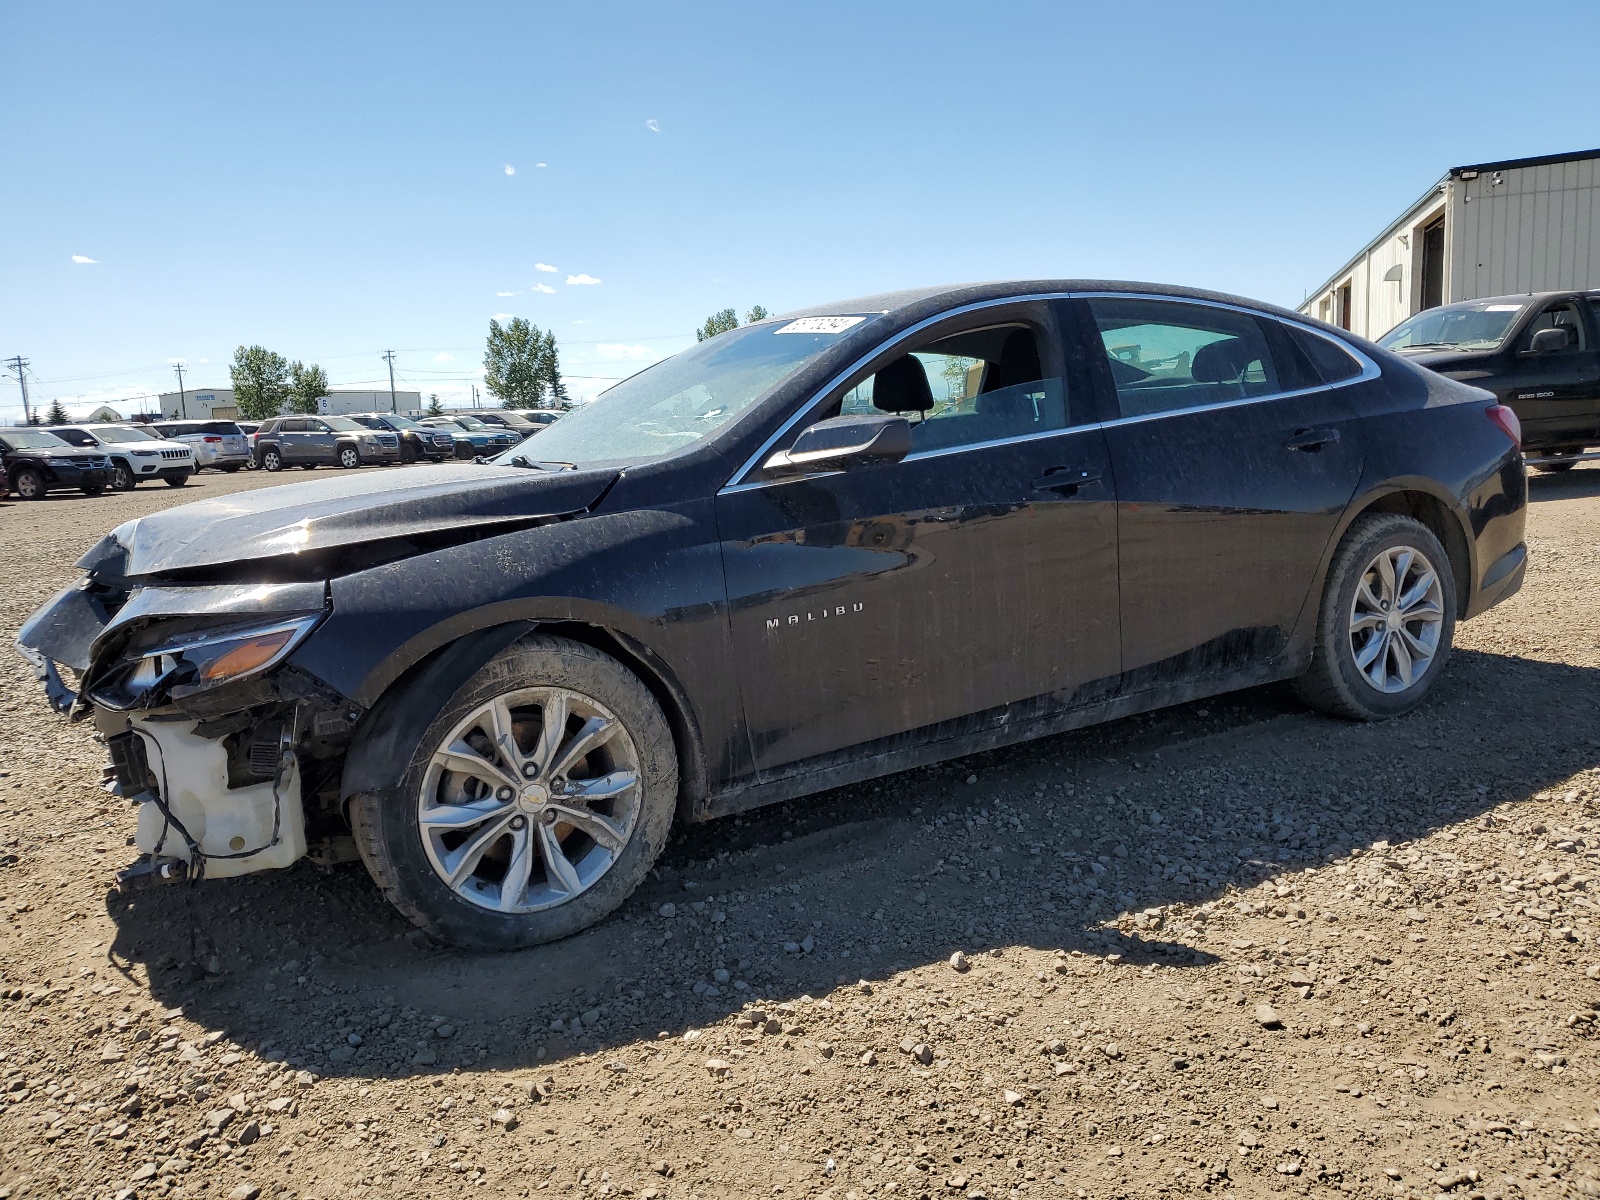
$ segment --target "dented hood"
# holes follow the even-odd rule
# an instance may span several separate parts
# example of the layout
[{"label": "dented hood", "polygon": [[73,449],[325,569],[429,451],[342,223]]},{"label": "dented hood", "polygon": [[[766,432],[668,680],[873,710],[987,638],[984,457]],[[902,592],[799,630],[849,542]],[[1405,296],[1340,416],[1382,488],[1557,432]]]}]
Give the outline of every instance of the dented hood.
[{"label": "dented hood", "polygon": [[286,557],[423,535],[469,534],[499,525],[512,526],[583,512],[597,503],[617,477],[617,470],[555,471],[473,464],[395,468],[369,468],[303,483],[247,491],[180,506],[124,523],[79,561],[79,566],[91,570],[113,564],[115,573],[132,577]]}]

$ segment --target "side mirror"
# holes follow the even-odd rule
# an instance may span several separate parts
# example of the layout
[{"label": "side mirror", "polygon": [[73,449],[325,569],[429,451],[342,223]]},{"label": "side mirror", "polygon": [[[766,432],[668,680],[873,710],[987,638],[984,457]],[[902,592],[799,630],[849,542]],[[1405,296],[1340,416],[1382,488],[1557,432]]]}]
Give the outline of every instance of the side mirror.
[{"label": "side mirror", "polygon": [[776,477],[792,477],[820,471],[846,470],[866,466],[890,464],[902,460],[911,450],[911,426],[902,415],[850,415],[819,421],[803,431],[789,450],[776,452],[762,465],[765,472]]},{"label": "side mirror", "polygon": [[1541,354],[1568,349],[1569,336],[1565,327],[1550,327],[1535,332],[1530,342],[1529,353]]}]

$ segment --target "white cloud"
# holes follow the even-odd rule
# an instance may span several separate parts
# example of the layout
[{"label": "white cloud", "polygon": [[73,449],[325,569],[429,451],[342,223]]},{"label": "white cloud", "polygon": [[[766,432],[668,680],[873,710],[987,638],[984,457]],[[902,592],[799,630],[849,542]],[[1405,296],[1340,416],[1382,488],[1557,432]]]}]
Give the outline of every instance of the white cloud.
[{"label": "white cloud", "polygon": [[586,273],[580,273],[575,275],[569,274],[566,279],[566,283],[570,286],[586,285],[598,285],[603,281]]},{"label": "white cloud", "polygon": [[542,282],[534,284],[532,290],[542,293],[549,294],[554,294],[556,290],[551,286]]},{"label": "white cloud", "polygon": [[545,162],[538,162],[535,164],[536,168],[546,168],[548,164]]},{"label": "white cloud", "polygon": [[558,267],[541,262],[535,262],[535,269],[540,272],[549,273],[558,273]]},{"label": "white cloud", "polygon": [[182,364],[187,365],[187,360],[183,358],[170,358],[166,361],[171,365],[175,365]]},{"label": "white cloud", "polygon": [[602,343],[596,346],[596,352],[602,359],[638,361],[655,357],[655,353],[649,347],[642,345],[613,344]]},{"label": "white cloud", "polygon": [[497,320],[508,320],[513,318],[515,314],[504,312],[500,312],[493,314],[492,319]]},{"label": "white cloud", "polygon": [[503,167],[504,174],[509,177],[515,175],[516,171],[515,167],[510,164],[505,164]]},{"label": "white cloud", "polygon": [[660,128],[657,119],[648,119],[646,122],[647,129],[653,132],[660,132]]},{"label": "white cloud", "polygon": [[71,260],[74,264],[85,265],[91,265],[98,264],[98,260],[82,255],[75,254],[71,256]]},{"label": "white cloud", "polygon": [[441,351],[433,357],[433,361],[437,363],[446,363],[454,361],[454,356],[446,352]]},{"label": "white cloud", "polygon": [[520,294],[519,292],[511,291],[497,291],[495,296],[502,298],[508,298]]}]

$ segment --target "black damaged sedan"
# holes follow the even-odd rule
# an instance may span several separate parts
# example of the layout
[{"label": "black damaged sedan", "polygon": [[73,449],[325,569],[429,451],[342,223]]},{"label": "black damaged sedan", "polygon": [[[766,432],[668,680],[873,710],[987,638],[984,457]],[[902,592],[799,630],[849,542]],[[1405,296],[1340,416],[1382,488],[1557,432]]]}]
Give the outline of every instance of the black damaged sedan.
[{"label": "black damaged sedan", "polygon": [[458,946],[511,949],[570,934],[604,917],[640,883],[677,822],[690,822],[1214,693],[1291,678],[1308,704],[1341,718],[1383,719],[1420,704],[1445,668],[1455,626],[1515,592],[1523,580],[1526,488],[1515,418],[1492,397],[1294,313],[1220,295],[1158,286],[1055,281],[916,290],[821,307],[726,332],[636,375],[491,464],[356,474],[177,507],[118,527],[79,562],[86,575],[32,617],[18,640],[56,704],[106,737],[121,793],[138,803],[139,872],[223,878],[353,846],[384,893],[415,923]]}]

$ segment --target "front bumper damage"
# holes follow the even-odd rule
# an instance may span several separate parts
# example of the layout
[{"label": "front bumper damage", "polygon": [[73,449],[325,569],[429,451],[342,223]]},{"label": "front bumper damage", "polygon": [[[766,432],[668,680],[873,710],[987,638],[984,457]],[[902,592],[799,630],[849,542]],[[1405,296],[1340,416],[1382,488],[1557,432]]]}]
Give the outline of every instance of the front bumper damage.
[{"label": "front bumper damage", "polygon": [[134,803],[138,808],[135,842],[142,859],[118,877],[221,878],[286,867],[308,854],[308,830],[319,827],[305,775],[324,784],[360,711],[312,678],[279,663],[270,671],[209,689],[160,682],[138,695],[127,686],[128,666],[143,631],[195,625],[197,640],[224,618],[271,628],[280,613],[314,621],[304,610],[326,602],[320,584],[107,589],[91,577],[60,592],[22,627],[16,648],[34,669],[53,708],[77,720],[90,719],[110,758],[108,789]]}]

